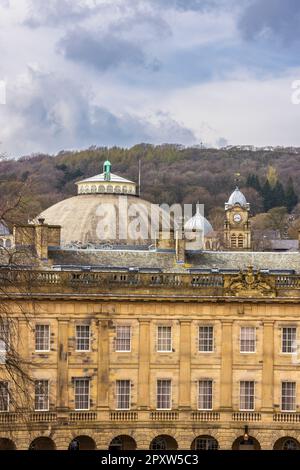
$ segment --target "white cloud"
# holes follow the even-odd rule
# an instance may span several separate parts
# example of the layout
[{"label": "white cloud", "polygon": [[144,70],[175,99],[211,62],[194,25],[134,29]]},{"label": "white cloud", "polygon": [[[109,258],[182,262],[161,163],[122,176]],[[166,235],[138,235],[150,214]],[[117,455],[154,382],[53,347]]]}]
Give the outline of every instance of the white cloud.
[{"label": "white cloud", "polygon": [[[255,41],[241,38],[241,27],[247,28],[248,9],[242,23],[237,21],[247,1],[205,0],[0,0],[0,79],[7,82],[7,105],[1,106],[0,123],[0,149],[15,155],[40,151],[55,151],[68,147],[80,147],[103,143],[129,145],[143,141],[156,143],[168,141],[190,143],[201,140],[218,145],[223,138],[234,144],[291,144],[300,145],[297,125],[300,107],[290,104],[291,81],[300,78],[300,71],[289,72],[297,63],[297,55],[289,50],[283,55],[272,47],[261,50]],[[255,16],[251,16],[251,29],[256,31]]]},{"label": "white cloud", "polygon": [[[291,145],[300,146],[299,122],[300,116],[300,106],[291,104],[292,86],[292,81],[300,77],[300,68],[281,78],[262,80],[252,78],[247,80],[232,80],[209,83],[176,92],[163,101],[162,105],[178,119],[180,117],[185,124],[194,131],[197,136],[201,135],[204,140],[211,143],[216,143],[216,135],[223,135],[230,144],[251,144],[259,146],[272,145]],[[201,126],[201,122],[208,122],[215,131],[215,139],[212,133]]]}]

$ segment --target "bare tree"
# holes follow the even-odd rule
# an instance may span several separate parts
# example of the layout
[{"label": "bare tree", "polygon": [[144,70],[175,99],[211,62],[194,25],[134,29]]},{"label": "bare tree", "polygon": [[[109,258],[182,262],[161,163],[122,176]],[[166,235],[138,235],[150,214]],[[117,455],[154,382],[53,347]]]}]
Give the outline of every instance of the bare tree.
[{"label": "bare tree", "polygon": [[[37,262],[34,251],[29,248],[15,246],[12,239],[6,233],[6,229],[11,228],[20,224],[20,214],[24,209],[23,195],[19,192],[16,196],[14,201],[2,201],[0,207],[0,228],[5,231],[6,235],[1,238],[3,242],[0,248],[0,411],[9,411],[6,418],[2,418],[6,428],[12,430],[16,422],[28,423],[28,412],[33,409],[33,402],[31,390],[33,386],[33,380],[30,373],[30,361],[25,353],[26,347],[22,348],[19,327],[21,319],[26,328],[31,329],[30,316],[34,308],[33,303],[30,299],[31,283],[32,278],[30,264]],[[24,302],[17,297],[27,296],[28,301]],[[4,244],[5,240],[11,242]]]}]

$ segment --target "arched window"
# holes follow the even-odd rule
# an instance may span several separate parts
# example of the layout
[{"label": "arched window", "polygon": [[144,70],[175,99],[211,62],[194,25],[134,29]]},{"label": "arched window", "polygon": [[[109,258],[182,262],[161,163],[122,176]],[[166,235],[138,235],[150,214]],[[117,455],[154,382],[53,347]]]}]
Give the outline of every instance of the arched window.
[{"label": "arched window", "polygon": [[191,446],[192,450],[218,450],[218,444],[217,440],[210,436],[197,436],[199,437],[195,438]]},{"label": "arched window", "polygon": [[299,444],[296,440],[292,439],[288,439],[283,442],[282,450],[299,450]]},{"label": "arched window", "polygon": [[241,233],[238,237],[238,246],[239,248],[243,248],[244,244],[243,240],[243,236]]},{"label": "arched window", "polygon": [[276,450],[300,450],[300,443],[294,438],[287,436],[286,436],[277,440],[274,445],[273,449]]},{"label": "arched window", "polygon": [[153,450],[177,450],[178,446],[177,442],[176,441],[172,436],[166,435],[159,435],[153,439],[150,445],[150,449]]},{"label": "arched window", "polygon": [[69,445],[69,450],[96,450],[96,444],[94,440],[90,437],[85,435],[81,435],[74,438]]},{"label": "arched window", "polygon": [[136,446],[136,442],[131,436],[125,435],[121,435],[116,437],[110,442],[109,446],[109,450],[136,450],[137,444]]},{"label": "arched window", "polygon": [[163,438],[157,438],[152,442],[151,447],[151,449],[154,450],[166,450],[167,448],[167,444],[165,439]]},{"label": "arched window", "polygon": [[237,241],[236,236],[237,235],[233,234],[231,236],[231,247],[235,248],[237,245]]}]

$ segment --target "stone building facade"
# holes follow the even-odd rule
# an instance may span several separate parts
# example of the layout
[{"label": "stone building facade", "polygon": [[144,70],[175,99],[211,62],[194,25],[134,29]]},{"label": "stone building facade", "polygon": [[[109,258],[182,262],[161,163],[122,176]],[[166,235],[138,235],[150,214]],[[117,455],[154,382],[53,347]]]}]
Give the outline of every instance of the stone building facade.
[{"label": "stone building facade", "polygon": [[1,260],[1,304],[7,314],[7,324],[14,322],[14,342],[30,378],[26,392],[28,400],[23,407],[9,399],[14,390],[7,373],[5,363],[8,352],[0,334],[0,448],[5,449],[67,449],[71,443],[78,443],[80,449],[283,449],[300,448],[300,319],[299,314],[300,292],[300,253],[211,252],[186,250],[184,237],[179,242],[172,238],[149,248],[127,246],[71,248],[62,245],[60,237],[60,219],[55,225],[42,214],[35,224],[14,228],[14,250],[27,250],[28,257],[11,266]]},{"label": "stone building facade", "polygon": [[[47,380],[49,387],[49,404],[45,410],[30,410],[26,424],[13,409],[0,412],[1,439],[7,438],[19,449],[26,449],[37,438],[36,445],[65,449],[74,438],[79,438],[82,447],[105,449],[115,445],[124,448],[148,449],[155,438],[163,436],[157,447],[188,449],[195,444],[194,440],[198,438],[198,446],[211,446],[214,441],[219,449],[229,449],[238,445],[236,439],[244,440],[245,428],[252,445],[268,450],[288,441],[288,445],[297,445],[300,435],[299,391],[300,369],[297,354],[290,342],[291,338],[298,341],[300,331],[298,306],[299,278],[294,276],[263,275],[253,288],[245,283],[245,290],[234,281],[230,291],[227,287],[235,276],[215,275],[126,273],[113,270],[108,273],[49,272],[35,271],[32,281],[31,303],[23,299],[22,311],[26,311],[26,319],[15,311],[14,300],[10,300],[12,312],[18,319],[19,347],[30,365],[31,375],[35,381]],[[76,400],[75,382],[82,379],[88,380],[87,403],[81,406]],[[42,325],[48,329],[49,341],[43,350],[37,350],[37,333]],[[78,350],[78,326],[86,326],[88,331],[88,345],[84,351]],[[253,403],[249,394],[245,410],[241,402],[241,383],[253,384]],[[163,398],[165,406],[158,402],[158,381],[170,382],[170,395]],[[290,394],[291,409],[287,410],[290,401],[283,403],[283,383],[295,383],[295,391]],[[119,381],[129,382],[128,403],[126,390],[121,408],[117,388]],[[199,391],[200,381],[211,384],[211,390],[203,401]],[[22,273],[14,272],[16,279],[22,295]],[[264,290],[270,285],[272,290]]]}]

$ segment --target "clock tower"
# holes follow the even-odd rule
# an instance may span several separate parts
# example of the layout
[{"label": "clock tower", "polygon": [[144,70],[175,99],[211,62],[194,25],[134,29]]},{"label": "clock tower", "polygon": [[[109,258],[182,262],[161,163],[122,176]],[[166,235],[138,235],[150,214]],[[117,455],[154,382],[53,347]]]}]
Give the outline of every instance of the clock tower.
[{"label": "clock tower", "polygon": [[250,205],[247,201],[243,193],[236,187],[229,199],[225,204],[224,240],[225,249],[239,251],[251,249],[251,234],[249,217]]}]

